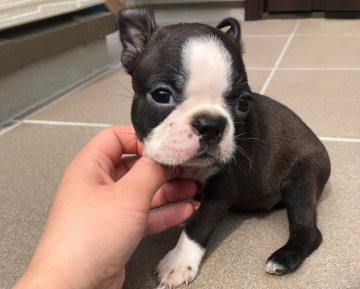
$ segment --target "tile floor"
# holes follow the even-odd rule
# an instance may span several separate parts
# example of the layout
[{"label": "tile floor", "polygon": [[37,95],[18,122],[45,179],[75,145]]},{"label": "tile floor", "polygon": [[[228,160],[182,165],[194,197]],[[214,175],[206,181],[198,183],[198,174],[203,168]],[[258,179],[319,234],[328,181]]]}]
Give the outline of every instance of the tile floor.
[{"label": "tile floor", "polygon": [[[287,240],[287,223],[285,210],[268,213],[241,214],[231,213],[215,233],[198,277],[189,287],[196,289],[246,288],[267,289],[277,288],[356,289],[360,288],[360,106],[360,20],[334,20],[310,19],[306,20],[271,20],[243,23],[243,31],[249,80],[253,90],[265,93],[289,106],[321,137],[330,153],[332,164],[332,175],[319,205],[318,222],[324,237],[323,244],[297,271],[289,275],[280,277],[264,274],[264,262],[269,255]],[[92,135],[108,124],[130,124],[131,87],[129,78],[122,69],[116,69],[100,77],[29,116],[0,131],[0,288],[9,288],[25,269],[42,230],[53,194],[65,165]],[[179,234],[179,227],[144,240],[128,265],[128,276],[125,289],[155,288],[157,284],[153,274],[154,266],[175,243]]]}]

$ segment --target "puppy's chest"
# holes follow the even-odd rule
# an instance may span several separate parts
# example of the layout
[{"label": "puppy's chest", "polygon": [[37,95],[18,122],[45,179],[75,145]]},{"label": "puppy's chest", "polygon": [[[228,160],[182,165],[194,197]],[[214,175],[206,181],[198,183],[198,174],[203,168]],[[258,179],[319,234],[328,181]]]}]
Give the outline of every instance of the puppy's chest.
[{"label": "puppy's chest", "polygon": [[[236,192],[237,198],[233,205],[240,209],[249,210],[270,209],[276,205],[282,198],[280,192],[276,190],[269,189],[265,189],[261,186],[254,180],[249,183],[249,179],[245,182],[247,185],[243,185],[244,181],[241,180],[241,174],[239,173],[238,175],[234,174],[233,178],[228,179],[226,180],[230,182],[234,182],[236,188]],[[195,168],[183,167],[183,172],[180,177],[197,181],[202,184],[205,185],[208,179],[220,171],[220,168],[216,167],[202,168]],[[230,193],[228,192],[222,192],[225,193]]]},{"label": "puppy's chest", "polygon": [[214,175],[219,171],[219,168],[215,167],[201,168],[193,168],[185,167],[183,168],[183,172],[181,175],[182,178],[191,179],[197,181],[202,184],[205,184],[208,179],[209,178]]}]

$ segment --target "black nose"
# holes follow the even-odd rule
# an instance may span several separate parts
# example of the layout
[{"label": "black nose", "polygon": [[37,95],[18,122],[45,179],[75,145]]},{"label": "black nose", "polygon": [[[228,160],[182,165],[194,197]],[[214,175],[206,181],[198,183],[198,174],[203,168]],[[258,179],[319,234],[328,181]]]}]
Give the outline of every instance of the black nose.
[{"label": "black nose", "polygon": [[192,123],[193,128],[194,126],[195,133],[196,133],[201,136],[201,139],[205,142],[209,144],[211,144],[218,143],[221,139],[223,135],[224,130],[226,126],[227,122],[226,118],[225,118],[221,116],[199,115],[199,116],[195,117]]}]

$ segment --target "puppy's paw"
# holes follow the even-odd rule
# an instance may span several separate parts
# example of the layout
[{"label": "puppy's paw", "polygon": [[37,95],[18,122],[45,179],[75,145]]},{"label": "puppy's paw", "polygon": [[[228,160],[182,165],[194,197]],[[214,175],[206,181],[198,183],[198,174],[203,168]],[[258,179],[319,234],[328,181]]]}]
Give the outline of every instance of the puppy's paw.
[{"label": "puppy's paw", "polygon": [[160,284],[166,285],[170,288],[174,288],[184,283],[188,284],[194,280],[198,272],[199,266],[203,257],[205,250],[196,243],[187,237],[187,235],[183,232],[175,248],[168,253],[159,263],[156,270]]},{"label": "puppy's paw", "polygon": [[165,285],[171,288],[174,288],[184,283],[188,285],[188,284],[194,280],[197,274],[198,268],[193,267],[186,262],[182,262],[181,260],[176,258],[172,255],[170,250],[169,254],[164,257],[161,261],[157,267],[157,271],[158,277],[160,284]]},{"label": "puppy's paw", "polygon": [[267,261],[265,266],[265,270],[266,272],[271,274],[282,275],[290,272],[297,268],[300,264],[302,260],[300,256],[296,251],[292,251],[281,248],[270,256]]}]

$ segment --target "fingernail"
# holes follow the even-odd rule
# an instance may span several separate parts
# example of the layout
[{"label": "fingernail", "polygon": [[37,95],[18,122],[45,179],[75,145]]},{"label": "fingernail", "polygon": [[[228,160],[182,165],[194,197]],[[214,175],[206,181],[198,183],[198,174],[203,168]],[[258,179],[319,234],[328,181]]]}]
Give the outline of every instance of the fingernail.
[{"label": "fingernail", "polygon": [[192,204],[195,210],[198,210],[201,204],[201,203],[197,201],[193,201]]}]

